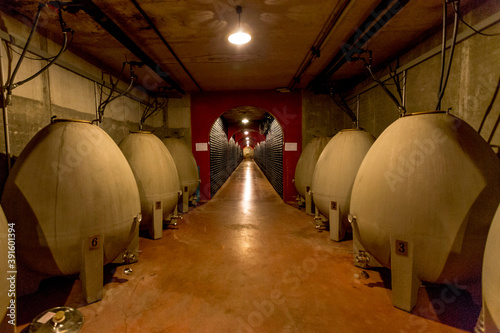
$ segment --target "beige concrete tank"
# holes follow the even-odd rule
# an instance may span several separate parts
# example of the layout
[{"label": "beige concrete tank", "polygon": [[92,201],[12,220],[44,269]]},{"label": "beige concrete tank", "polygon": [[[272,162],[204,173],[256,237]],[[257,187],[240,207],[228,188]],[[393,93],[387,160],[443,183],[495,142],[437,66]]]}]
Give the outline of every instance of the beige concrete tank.
[{"label": "beige concrete tank", "polygon": [[443,112],[428,112],[405,116],[392,124],[381,134],[364,159],[354,182],[350,211],[355,235],[366,250],[385,266],[391,268],[394,306],[410,312],[415,303],[420,281],[435,283],[449,283],[472,281],[481,277],[481,266],[488,229],[500,201],[500,162],[489,146],[472,127],[462,120]]},{"label": "beige concrete tank", "polygon": [[2,206],[10,223],[15,223],[16,231],[16,254],[19,263],[36,272],[49,275],[71,275],[80,273],[82,266],[82,242],[86,245],[93,236],[100,235],[99,247],[103,252],[103,264],[111,263],[129,244],[137,231],[135,219],[140,212],[140,203],[138,190],[131,168],[115,142],[100,128],[88,122],[59,120],[42,129],[26,146],[15,163],[6,183],[2,198]]},{"label": "beige concrete tank", "polygon": [[119,146],[129,163],[131,167],[138,185],[141,200],[142,220],[142,225],[146,227],[150,227],[152,220],[152,207],[155,202],[161,201],[163,208],[163,219],[169,219],[171,215],[174,211],[178,201],[180,189],[179,177],[177,171],[174,160],[164,143],[156,136],[150,132],[141,131],[131,132],[131,133],[120,142]]},{"label": "beige concrete tank", "polygon": [[312,180],[312,190],[314,203],[322,215],[329,219],[330,231],[330,237],[332,240],[339,241],[343,239],[346,231],[350,228],[348,217],[353,183],[360,165],[375,139],[371,134],[363,130],[355,129],[347,129],[341,131],[334,136],[325,147],[318,160],[315,167]]},{"label": "beige concrete tank", "polygon": [[307,188],[309,190],[312,184],[314,170],[319,157],[325,147],[331,138],[329,137],[315,137],[309,142],[303,150],[300,156],[296,166],[294,181],[295,187],[297,191],[302,198],[306,197]]},{"label": "beige concrete tank", "polygon": [[[10,301],[9,292],[11,281],[6,279],[11,276],[7,272],[16,270],[15,266],[15,262],[14,258],[10,258],[14,261],[11,262],[14,266],[9,267],[8,228],[7,220],[1,207],[0,208],[0,321],[1,323],[4,317],[7,312],[7,307]],[[10,245],[11,245],[13,250],[15,249],[15,239],[13,239]]]},{"label": "beige concrete tank", "polygon": [[243,157],[246,158],[253,158],[254,154],[254,149],[252,147],[248,146],[247,146],[243,148]]},{"label": "beige concrete tank", "polygon": [[181,186],[188,186],[189,192],[189,198],[195,193],[200,181],[197,164],[191,149],[185,144],[183,140],[175,138],[166,138],[162,140],[168,149],[175,163],[179,176]]},{"label": "beige concrete tank", "polygon": [[491,333],[496,332],[500,332],[500,267],[497,256],[500,251],[500,206],[495,215],[488,234],[484,255],[482,275],[482,290],[483,304],[481,316],[483,329],[481,332]]}]

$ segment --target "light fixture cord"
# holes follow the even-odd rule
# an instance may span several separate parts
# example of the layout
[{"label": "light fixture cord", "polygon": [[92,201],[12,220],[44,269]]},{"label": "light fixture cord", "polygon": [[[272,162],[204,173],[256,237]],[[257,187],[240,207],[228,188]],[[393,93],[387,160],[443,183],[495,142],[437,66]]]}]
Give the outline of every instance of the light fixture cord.
[{"label": "light fixture cord", "polygon": [[236,11],[238,15],[239,24],[238,28],[239,27],[240,30],[241,26],[241,19],[242,7],[240,6],[236,6]]}]

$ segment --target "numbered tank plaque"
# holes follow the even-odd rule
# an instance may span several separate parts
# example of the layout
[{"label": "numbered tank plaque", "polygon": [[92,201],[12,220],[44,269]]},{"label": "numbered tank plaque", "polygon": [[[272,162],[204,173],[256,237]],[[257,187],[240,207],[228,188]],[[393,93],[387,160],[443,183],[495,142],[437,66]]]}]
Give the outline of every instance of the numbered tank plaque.
[{"label": "numbered tank plaque", "polygon": [[331,210],[337,210],[337,202],[335,201],[331,201]]},{"label": "numbered tank plaque", "polygon": [[160,210],[161,208],[161,201],[156,201],[155,204],[155,208],[156,210]]},{"label": "numbered tank plaque", "polygon": [[396,254],[404,256],[408,256],[408,242],[399,240],[396,240],[395,249]]},{"label": "numbered tank plaque", "polygon": [[95,250],[99,248],[100,246],[100,236],[98,235],[96,235],[89,238],[89,250]]}]

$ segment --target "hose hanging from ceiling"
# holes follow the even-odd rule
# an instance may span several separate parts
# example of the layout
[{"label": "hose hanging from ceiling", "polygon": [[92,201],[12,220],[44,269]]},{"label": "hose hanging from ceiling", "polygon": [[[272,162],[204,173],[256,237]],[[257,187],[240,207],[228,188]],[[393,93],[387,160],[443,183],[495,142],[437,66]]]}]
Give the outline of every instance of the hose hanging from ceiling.
[{"label": "hose hanging from ceiling", "polygon": [[329,90],[329,94],[333,102],[343,110],[351,119],[356,126],[357,129],[358,127],[358,119],[357,117],[351,109],[343,97],[338,94],[340,98],[340,101],[337,101],[335,98],[334,88],[332,86]]},{"label": "hose hanging from ceiling", "polygon": [[402,101],[400,102],[394,94],[389,90],[384,82],[373,72],[372,67],[372,50],[361,50],[360,55],[365,54],[363,53],[368,53],[368,60],[361,56],[351,57],[351,61],[355,61],[359,60],[363,61],[365,67],[374,81],[378,83],[379,85],[396,105],[398,109],[400,117],[404,116],[406,112],[405,106],[402,102],[403,100],[403,96],[399,82],[396,77],[396,71],[392,71],[392,67],[389,66],[391,78],[396,82],[396,88],[400,97]]},{"label": "hose hanging from ceiling", "polygon": [[73,29],[68,28],[62,17],[62,11],[63,10],[59,9],[59,21],[61,28],[63,36],[63,44],[57,55],[52,58],[44,67],[34,74],[27,78],[18,82],[14,83],[15,77],[25,57],[30,43],[38,24],[42,8],[43,8],[47,5],[40,2],[38,9],[31,31],[29,36],[14,70],[11,77],[7,81],[5,89],[7,93],[6,100],[6,105],[11,105],[12,90],[32,80],[38,76],[45,71],[56,62],[59,57],[67,50],[68,46],[68,33],[72,34],[71,35],[71,41],[73,38]]},{"label": "hose hanging from ceiling", "polygon": [[450,47],[450,51],[448,63],[445,75],[445,59],[446,37],[446,29],[447,7],[447,0],[443,0],[443,23],[442,40],[441,63],[441,71],[437,105],[436,107],[436,111],[441,110],[441,103],[448,81],[455,48],[457,36],[458,29],[459,13],[459,8],[460,4],[459,0],[451,0],[455,12],[454,17],[454,21],[452,41]]},{"label": "hose hanging from ceiling", "polygon": [[[38,26],[39,21],[42,9],[48,5],[44,3],[39,3],[36,15],[29,35],[12,74],[9,71],[7,79],[4,86],[3,79],[3,70],[1,62],[0,65],[0,82],[1,104],[3,116],[3,120],[6,150],[5,150],[7,162],[7,169],[9,173],[11,168],[10,142],[7,106],[12,104],[12,90],[32,80],[48,69],[68,48],[73,39],[73,29],[68,28],[62,17],[62,9],[58,11],[60,24],[63,36],[63,44],[56,56],[44,60],[49,61],[46,65],[36,73],[25,79],[14,83],[15,78],[19,70],[24,59],[29,57],[26,56],[31,41]],[[68,33],[71,33],[71,39],[68,45]],[[2,60],[0,56],[0,63]],[[11,60],[9,56],[9,63]]]},{"label": "hose hanging from ceiling", "polygon": [[[128,62],[124,62],[121,70],[116,81],[114,83],[111,74],[110,79],[111,86],[110,91],[106,99],[107,100],[102,101],[102,97],[103,91],[101,86],[100,103],[97,111],[98,115],[98,119],[92,120],[95,122],[101,123],[102,121],[105,109],[110,103],[116,99],[129,93],[132,89],[135,81],[136,81],[137,77],[134,73],[134,65],[144,66],[142,65],[144,64],[133,61]],[[117,86],[121,78],[125,68],[128,63],[130,67],[130,81],[129,85],[126,89],[116,96],[112,97],[113,93],[117,90]]]},{"label": "hose hanging from ceiling", "polygon": [[164,92],[162,92],[161,95],[155,96],[153,101],[151,103],[151,96],[148,96],[148,101],[143,111],[140,121],[139,126],[139,130],[142,130],[144,124],[147,119],[155,115],[159,112],[163,110],[167,110],[169,101],[168,95]]}]

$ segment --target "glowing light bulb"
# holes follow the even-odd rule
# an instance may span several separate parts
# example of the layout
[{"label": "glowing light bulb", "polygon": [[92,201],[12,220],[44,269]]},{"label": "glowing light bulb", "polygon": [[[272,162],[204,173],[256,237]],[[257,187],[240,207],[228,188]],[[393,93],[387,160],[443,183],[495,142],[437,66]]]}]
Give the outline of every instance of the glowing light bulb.
[{"label": "glowing light bulb", "polygon": [[232,34],[228,37],[228,41],[233,44],[239,45],[248,43],[251,39],[251,37],[249,34],[242,32],[237,32]]},{"label": "glowing light bulb", "polygon": [[243,123],[245,124],[249,122],[249,120],[245,118],[242,120],[242,124]]}]

